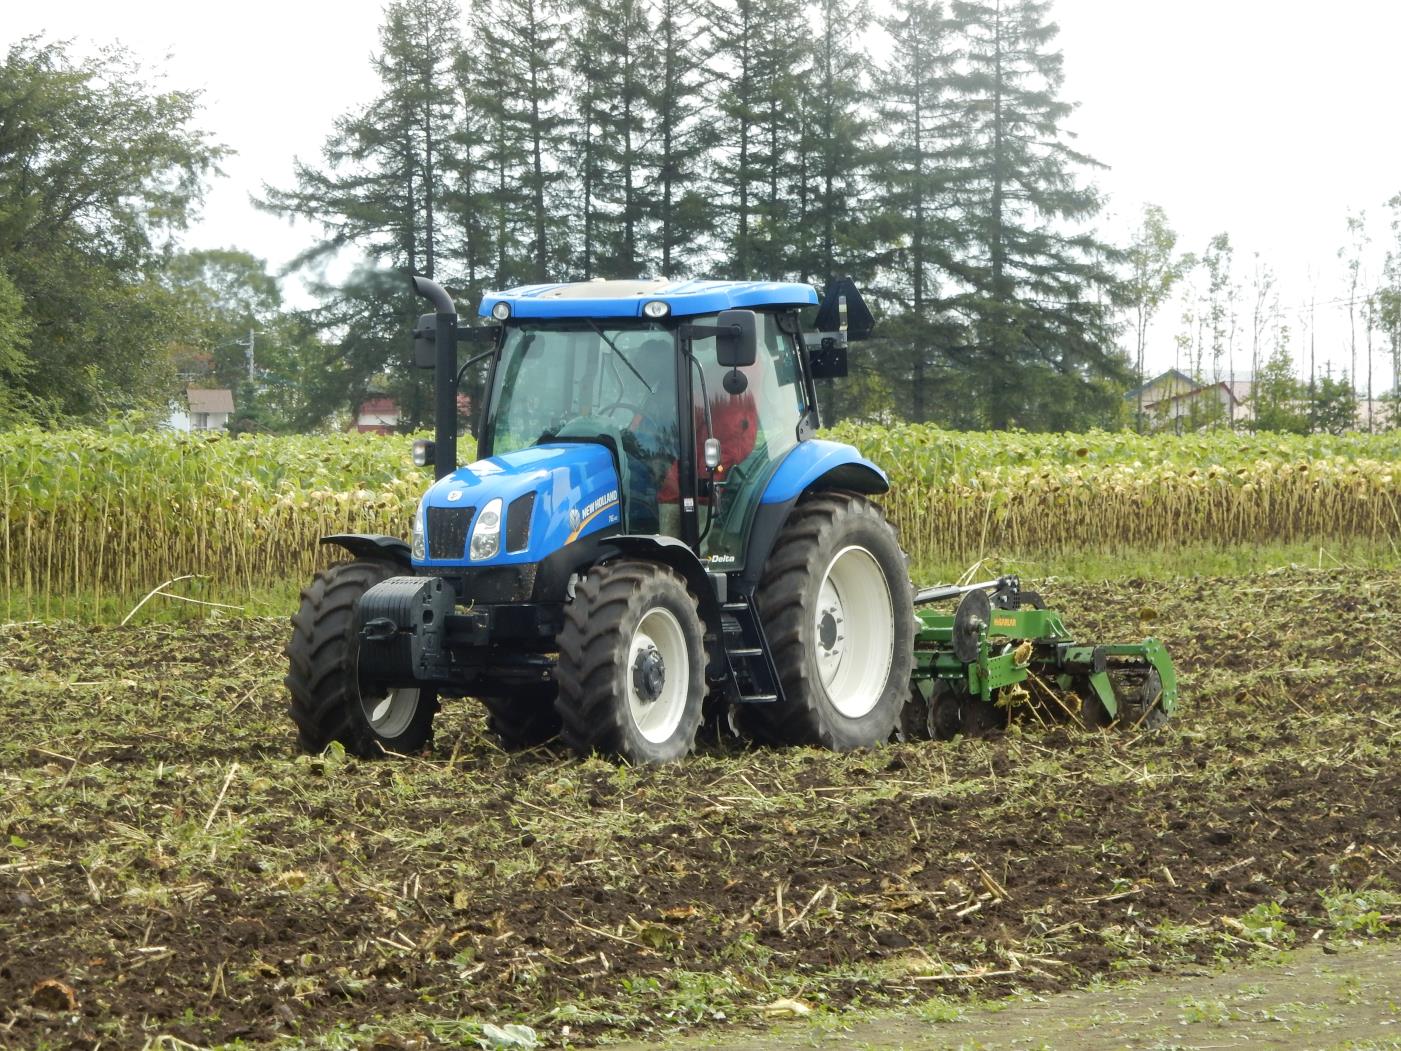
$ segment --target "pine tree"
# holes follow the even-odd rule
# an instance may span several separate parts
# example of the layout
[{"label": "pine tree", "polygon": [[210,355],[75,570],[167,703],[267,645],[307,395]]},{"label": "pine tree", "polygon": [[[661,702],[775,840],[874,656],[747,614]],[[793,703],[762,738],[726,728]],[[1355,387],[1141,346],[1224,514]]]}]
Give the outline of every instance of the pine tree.
[{"label": "pine tree", "polygon": [[[483,42],[478,89],[480,107],[492,126],[483,159],[495,176],[497,283],[508,284],[516,277],[541,282],[560,276],[567,247],[564,228],[564,171],[560,162],[565,152],[567,131],[563,100],[565,46],[563,13],[557,0],[497,0],[495,6],[478,17],[477,34]],[[516,261],[511,259],[508,240],[520,239],[529,247],[520,262],[525,274],[515,274]]]},{"label": "pine tree", "polygon": [[891,348],[884,358],[901,376],[893,388],[902,398],[899,407],[905,417],[920,423],[930,418],[936,394],[941,395],[938,416],[946,424],[970,423],[958,416],[958,406],[968,404],[953,382],[931,383],[936,371],[949,375],[950,357],[962,342],[956,323],[946,314],[945,287],[954,269],[954,251],[960,236],[952,214],[949,181],[950,151],[955,140],[949,111],[955,47],[942,6],[935,0],[896,0],[881,23],[890,47],[885,61],[875,74],[875,103],[885,143],[874,156],[872,244],[880,250],[876,258],[883,297],[893,308],[882,323],[881,342]]},{"label": "pine tree", "polygon": [[802,247],[795,265],[800,278],[824,284],[838,276],[868,277],[873,254],[865,217],[858,209],[862,183],[872,159],[867,131],[870,67],[859,35],[871,18],[865,0],[847,3],[836,0],[819,0],[813,12],[819,28],[810,46],[809,73],[800,82],[798,94],[803,145],[795,162],[801,166],[794,195],[799,205],[790,237]]},{"label": "pine tree", "polygon": [[606,276],[633,277],[648,269],[645,242],[653,214],[648,190],[655,170],[655,114],[657,49],[643,0],[580,0],[579,29],[571,44],[579,90],[578,138],[583,210],[583,237],[580,251],[584,278],[592,277],[596,268]]},{"label": "pine tree", "polygon": [[450,254],[455,264],[455,292],[464,300],[475,303],[492,282],[495,241],[490,176],[485,160],[492,125],[478,90],[480,76],[470,53],[464,50],[458,53],[454,68],[458,108],[461,118],[450,134],[456,163],[443,188],[443,210],[451,227],[454,243]]},{"label": "pine tree", "polygon": [[704,21],[695,4],[679,0],[657,0],[655,11],[655,152],[656,174],[651,190],[655,220],[655,248],[661,275],[668,276],[697,268],[703,240],[712,225],[712,205],[706,190],[706,157],[717,140],[701,86],[703,70],[712,56]]},{"label": "pine tree", "polygon": [[399,267],[433,277],[437,262],[438,215],[444,171],[456,166],[449,131],[455,119],[453,67],[459,45],[456,36],[460,10],[452,0],[398,0],[387,7],[380,31],[380,50],[372,59],[382,90],[365,109],[339,118],[323,149],[323,166],[297,161],[294,190],[265,187],[261,206],[276,213],[312,219],[322,227],[326,235],[297,260],[304,264],[350,246]]},{"label": "pine tree", "polygon": [[955,0],[952,13],[966,39],[963,68],[956,80],[956,104],[951,115],[964,136],[950,180],[969,245],[954,271],[966,287],[953,304],[968,322],[968,346],[975,352],[984,420],[992,428],[1082,426],[1092,421],[1111,422],[1120,410],[1119,392],[1129,370],[1114,345],[1110,314],[1115,254],[1086,227],[1101,208],[1097,195],[1079,182],[1076,170],[1096,163],[1071,147],[1062,124],[1073,108],[1058,97],[1063,82],[1062,55],[1051,48],[1058,28],[1047,20],[1049,0]]},{"label": "pine tree", "polygon": [[715,156],[715,180],[722,193],[728,270],[736,277],[776,279],[797,269],[791,234],[796,211],[788,195],[796,165],[798,90],[802,72],[795,65],[795,43],[807,35],[801,5],[796,0],[736,0],[732,8],[717,3],[711,10],[712,38],[728,43],[714,64],[731,67],[716,103],[720,120],[720,147]]},{"label": "pine tree", "polygon": [[[267,188],[260,206],[275,213],[311,219],[322,227],[325,236],[297,259],[301,265],[350,247],[385,267],[436,277],[440,265],[439,231],[445,199],[446,173],[461,167],[451,130],[456,120],[459,7],[451,0],[396,0],[385,9],[379,52],[371,59],[380,81],[380,93],[362,110],[341,117],[323,149],[323,168],[298,161],[294,189]],[[343,381],[326,383],[326,392],[347,399],[338,407],[353,412],[375,377],[382,375],[412,424],[423,422],[418,406],[427,407],[429,378],[408,365],[409,346],[402,336],[419,306],[401,278],[380,278],[365,270],[340,287],[319,289],[324,306],[310,315],[320,330],[346,333],[337,346]],[[322,400],[316,407],[327,413],[335,408]]]}]

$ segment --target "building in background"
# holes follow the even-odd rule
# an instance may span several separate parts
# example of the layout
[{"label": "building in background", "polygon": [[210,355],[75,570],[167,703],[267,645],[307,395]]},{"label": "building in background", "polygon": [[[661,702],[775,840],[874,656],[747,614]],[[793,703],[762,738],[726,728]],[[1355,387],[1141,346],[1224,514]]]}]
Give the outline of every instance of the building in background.
[{"label": "building in background", "polygon": [[1142,417],[1142,429],[1153,431],[1171,431],[1181,433],[1213,426],[1236,426],[1248,423],[1252,417],[1249,399],[1253,390],[1250,379],[1202,383],[1177,369],[1163,373],[1147,383],[1124,394],[1133,418]]},{"label": "building in background", "polygon": [[400,423],[400,414],[398,404],[394,398],[385,396],[373,396],[360,403],[356,418],[355,429],[362,433],[375,433],[387,435],[395,433]]},{"label": "building in background", "polygon": [[232,391],[224,388],[208,389],[191,387],[186,390],[183,406],[176,406],[164,425],[170,429],[183,432],[218,430],[226,430],[235,410]]}]

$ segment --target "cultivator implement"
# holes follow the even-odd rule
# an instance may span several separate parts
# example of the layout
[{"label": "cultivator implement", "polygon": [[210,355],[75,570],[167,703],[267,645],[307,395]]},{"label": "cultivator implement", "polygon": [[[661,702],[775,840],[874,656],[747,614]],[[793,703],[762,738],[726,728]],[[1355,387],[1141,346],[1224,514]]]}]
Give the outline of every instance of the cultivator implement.
[{"label": "cultivator implement", "polygon": [[[1145,731],[1162,725],[1176,708],[1177,692],[1174,667],[1163,643],[1151,637],[1135,644],[1085,644],[1073,638],[1057,612],[1046,608],[1038,593],[1022,590],[1016,575],[974,584],[928,588],[915,594],[917,626],[910,698],[902,715],[903,736],[948,739],[959,733],[975,735],[1005,726],[1014,717],[1023,716],[1043,722],[1067,722],[1090,728],[1114,726]],[[955,613],[947,614],[927,607],[959,598]]]}]

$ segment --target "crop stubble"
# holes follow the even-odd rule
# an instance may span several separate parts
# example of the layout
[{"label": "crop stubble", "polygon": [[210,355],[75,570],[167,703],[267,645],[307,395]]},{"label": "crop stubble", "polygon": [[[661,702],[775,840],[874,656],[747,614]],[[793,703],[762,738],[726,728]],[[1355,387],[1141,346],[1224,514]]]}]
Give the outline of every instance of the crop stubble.
[{"label": "crop stubble", "polygon": [[1139,610],[1152,611],[1183,672],[1185,707],[1169,731],[1139,740],[1029,727],[994,740],[896,745],[863,755],[721,749],[667,770],[632,770],[545,753],[502,757],[450,703],[430,755],[384,764],[292,756],[280,685],[283,621],[213,622],[176,630],[25,626],[0,629],[0,892],[0,1044],[130,1047],[163,1033],[203,1046],[238,1039],[257,1045],[296,1034],[316,1047],[336,1030],[389,1047],[470,1036],[474,1021],[527,1021],[552,1043],[762,1019],[764,1007],[784,998],[824,1008],[920,1002],[933,995],[1059,988],[1110,972],[1131,974],[1309,940],[1395,932],[1401,871],[1401,677],[1395,651],[1401,599],[1393,580],[1357,571],[1294,571],[1245,579],[1182,583],[1125,581],[1106,587],[1047,587],[1087,639],[1136,636]]}]

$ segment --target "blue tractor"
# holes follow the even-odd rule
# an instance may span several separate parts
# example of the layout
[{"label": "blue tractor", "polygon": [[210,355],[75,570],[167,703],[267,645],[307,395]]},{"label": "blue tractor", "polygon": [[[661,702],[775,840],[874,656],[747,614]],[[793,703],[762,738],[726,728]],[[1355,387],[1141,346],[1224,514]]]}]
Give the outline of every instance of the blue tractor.
[{"label": "blue tractor", "polygon": [[[528,748],[559,736],[572,751],[658,764],[688,755],[706,715],[723,716],[757,742],[849,749],[889,740],[910,694],[915,618],[906,562],[894,532],[870,497],[889,488],[885,474],[850,446],[821,439],[815,380],[845,375],[847,340],[869,334],[872,318],[849,280],[831,285],[816,314],[817,333],[803,333],[802,312],[820,304],[813,287],[797,283],[645,280],[536,285],[485,295],[479,313],[489,324],[462,328],[445,290],[418,277],[415,289],[435,306],[414,331],[416,364],[435,369],[436,437],[415,447],[415,461],[435,468],[436,480],[420,501],[409,541],[380,535],[325,536],[353,557],[320,573],[304,591],[288,647],[290,708],[303,749],[317,752],[336,740],[355,755],[413,752],[427,744],[441,697],[479,698],[494,736],[506,748]],[[456,463],[457,396],[462,377],[480,361],[487,369],[475,462]]]}]

